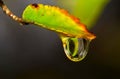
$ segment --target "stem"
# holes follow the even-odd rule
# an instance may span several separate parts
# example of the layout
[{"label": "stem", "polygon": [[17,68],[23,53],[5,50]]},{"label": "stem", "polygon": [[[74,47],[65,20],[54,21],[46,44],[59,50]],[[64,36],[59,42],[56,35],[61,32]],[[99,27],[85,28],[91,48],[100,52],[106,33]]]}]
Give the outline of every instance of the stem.
[{"label": "stem", "polygon": [[12,13],[12,11],[10,11],[10,9],[6,6],[2,0],[0,0],[0,6],[5,14],[12,18],[14,20],[18,22],[23,25],[25,25],[29,24],[29,23],[25,21],[21,18],[20,18]]}]

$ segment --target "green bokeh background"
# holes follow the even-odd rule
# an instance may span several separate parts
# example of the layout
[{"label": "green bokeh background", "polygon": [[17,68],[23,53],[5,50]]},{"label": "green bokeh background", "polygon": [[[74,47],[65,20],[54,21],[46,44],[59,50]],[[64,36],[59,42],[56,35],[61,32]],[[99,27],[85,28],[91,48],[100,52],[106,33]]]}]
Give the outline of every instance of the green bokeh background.
[{"label": "green bokeh background", "polygon": [[111,0],[58,0],[58,4],[61,6],[62,6],[70,11],[70,13],[74,15],[80,19],[81,23],[84,23],[87,27],[88,29],[92,28],[97,21],[103,11],[105,7],[110,1]]}]

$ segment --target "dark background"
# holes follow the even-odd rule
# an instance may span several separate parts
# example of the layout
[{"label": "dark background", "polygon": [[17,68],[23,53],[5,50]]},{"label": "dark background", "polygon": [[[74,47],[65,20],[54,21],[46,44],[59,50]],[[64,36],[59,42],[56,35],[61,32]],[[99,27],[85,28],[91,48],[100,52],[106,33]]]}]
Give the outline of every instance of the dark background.
[{"label": "dark background", "polygon": [[[78,63],[72,62],[66,57],[63,50],[61,41],[57,35],[57,34],[51,31],[35,26],[36,25],[21,26],[3,13],[1,9],[0,10],[0,79],[119,79],[120,77],[120,5],[120,0],[111,0],[111,1],[107,6],[98,21],[94,27],[91,31],[96,34],[97,38],[91,43],[88,54],[84,60]],[[16,15],[21,16],[22,12],[27,5],[31,3],[41,3],[53,5],[56,5],[55,0],[4,0],[6,4]]]}]

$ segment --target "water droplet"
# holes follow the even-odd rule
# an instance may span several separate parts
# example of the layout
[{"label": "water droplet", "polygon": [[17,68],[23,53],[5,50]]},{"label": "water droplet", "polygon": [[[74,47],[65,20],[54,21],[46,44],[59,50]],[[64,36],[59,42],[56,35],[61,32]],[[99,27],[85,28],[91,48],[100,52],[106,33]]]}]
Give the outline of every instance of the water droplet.
[{"label": "water droplet", "polygon": [[77,62],[83,60],[87,54],[89,46],[90,40],[82,38],[77,38],[65,37],[61,37],[63,44],[64,50],[67,57],[72,61]]}]

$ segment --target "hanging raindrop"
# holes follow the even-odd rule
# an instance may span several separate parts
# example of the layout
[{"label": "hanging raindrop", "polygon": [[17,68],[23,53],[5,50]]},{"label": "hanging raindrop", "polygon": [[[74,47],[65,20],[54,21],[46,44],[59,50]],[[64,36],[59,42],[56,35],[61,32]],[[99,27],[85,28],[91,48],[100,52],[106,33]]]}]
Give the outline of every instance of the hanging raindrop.
[{"label": "hanging raindrop", "polygon": [[61,37],[63,44],[64,50],[67,57],[72,61],[76,62],[80,61],[85,58],[85,57],[87,54],[89,46],[90,40],[82,38],[77,38],[65,37]]}]

